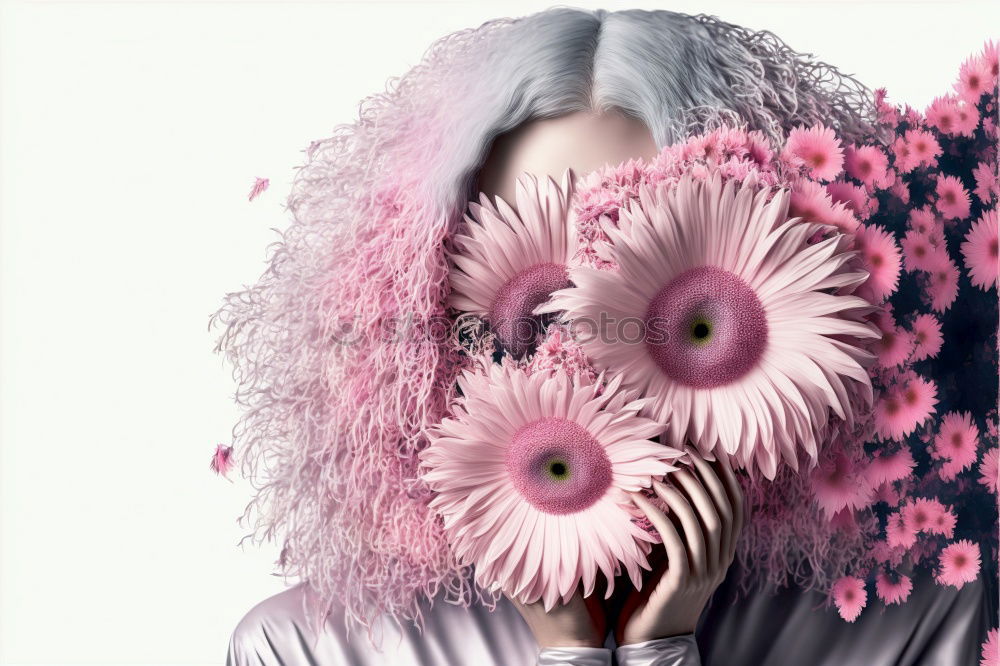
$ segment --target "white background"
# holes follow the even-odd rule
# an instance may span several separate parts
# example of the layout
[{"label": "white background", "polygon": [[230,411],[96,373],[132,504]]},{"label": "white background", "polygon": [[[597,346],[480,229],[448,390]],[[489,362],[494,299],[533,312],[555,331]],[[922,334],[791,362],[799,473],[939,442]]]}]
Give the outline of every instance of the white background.
[{"label": "white background", "polygon": [[[358,101],[413,65],[435,37],[502,15],[518,15],[546,8],[548,2],[371,2],[361,3],[285,3],[5,2],[0,8],[0,433],[0,661],[7,663],[137,664],[144,663],[222,664],[230,631],[248,608],[284,586],[271,574],[277,548],[236,548],[243,531],[235,522],[250,494],[247,486],[214,477],[206,467],[215,443],[226,440],[237,413],[230,401],[233,386],[205,326],[224,293],[254,280],[264,267],[264,249],[287,219],[281,205],[305,146],[355,116]],[[579,2],[579,6],[664,8],[717,14],[727,21],[774,32],[799,51],[811,52],[874,87],[888,85],[892,98],[922,106],[949,87],[963,59],[1000,31],[1000,2]],[[246,199],[255,175],[271,178],[271,189],[253,204]]]}]

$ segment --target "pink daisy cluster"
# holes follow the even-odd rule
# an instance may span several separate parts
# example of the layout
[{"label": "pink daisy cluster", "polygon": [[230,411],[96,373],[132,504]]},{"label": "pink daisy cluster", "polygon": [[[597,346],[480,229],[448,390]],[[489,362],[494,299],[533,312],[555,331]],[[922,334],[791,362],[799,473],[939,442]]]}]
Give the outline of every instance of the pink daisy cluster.
[{"label": "pink daisy cluster", "polygon": [[[839,553],[827,546],[825,561],[838,562],[842,576],[828,583],[831,598],[844,620],[853,621],[867,604],[869,583],[883,604],[905,603],[915,581],[901,572],[916,566],[929,570],[937,584],[959,587],[978,579],[985,547],[997,558],[996,540],[998,467],[996,391],[997,194],[997,46],[992,43],[963,65],[954,93],[936,98],[924,112],[889,105],[884,89],[875,98],[878,121],[890,140],[846,147],[843,173],[824,186],[828,194],[858,217],[857,245],[869,273],[866,296],[884,305],[869,316],[881,333],[871,379],[877,395],[868,428],[840,438],[836,452],[826,455],[808,479],[818,512],[864,553]],[[770,495],[754,509],[764,515],[782,515]],[[817,185],[800,185],[800,192],[818,192]],[[829,528],[815,528],[815,535],[830,537]],[[812,546],[815,536],[802,533],[803,543]]]}]

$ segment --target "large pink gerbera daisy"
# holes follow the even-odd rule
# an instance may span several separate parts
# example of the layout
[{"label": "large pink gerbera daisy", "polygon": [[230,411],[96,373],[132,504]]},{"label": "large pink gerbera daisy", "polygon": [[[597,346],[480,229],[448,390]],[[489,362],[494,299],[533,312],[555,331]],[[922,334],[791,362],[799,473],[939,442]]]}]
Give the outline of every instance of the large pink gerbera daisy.
[{"label": "large pink gerbera daisy", "polygon": [[786,143],[785,150],[787,154],[801,160],[808,167],[813,178],[826,181],[834,180],[842,171],[844,162],[844,156],[842,147],[834,131],[820,124],[807,128],[801,127],[790,130]]},{"label": "large pink gerbera daisy", "polygon": [[936,581],[943,585],[949,585],[960,588],[966,583],[974,581],[979,574],[981,563],[981,556],[979,546],[971,541],[963,539],[955,542],[942,549],[939,559],[939,569]]},{"label": "large pink gerbera daisy", "polygon": [[430,430],[430,446],[421,452],[422,478],[437,494],[429,505],[441,515],[454,552],[463,565],[474,565],[477,582],[492,591],[501,590],[527,604],[542,599],[547,611],[560,599],[565,604],[582,581],[585,597],[593,592],[598,570],[606,576],[611,596],[614,578],[623,563],[634,585],[641,588],[640,568],[650,569],[646,557],[654,538],[630,520],[628,493],[650,486],[652,480],[676,469],[670,462],[684,455],[681,451],[649,440],[662,432],[662,424],[637,415],[646,401],[633,399],[635,393],[620,389],[620,377],[606,384],[583,381],[561,372],[526,373],[512,363],[492,364],[488,374],[463,373],[458,382],[463,397],[455,407],[453,416]]},{"label": "large pink gerbera daisy", "polygon": [[876,577],[876,592],[879,598],[888,605],[895,604],[900,604],[906,601],[912,590],[912,581],[910,577],[898,573],[888,574],[884,572],[879,572]]},{"label": "large pink gerbera daisy", "polygon": [[854,622],[867,604],[867,596],[864,581],[857,577],[845,576],[834,582],[831,591],[831,595],[841,617],[848,622]]},{"label": "large pink gerbera daisy", "polygon": [[971,227],[960,247],[972,284],[982,289],[987,290],[997,285],[1000,271],[1000,216],[996,210],[988,210]]},{"label": "large pink gerbera daisy", "polygon": [[467,235],[455,235],[458,251],[450,256],[455,266],[451,273],[452,292],[448,303],[456,309],[485,318],[503,347],[518,357],[529,350],[539,331],[532,311],[554,291],[569,285],[567,267],[576,249],[572,211],[568,203],[574,188],[571,172],[567,169],[559,185],[550,177],[541,182],[527,173],[518,179],[515,192],[516,211],[498,197],[494,206],[485,195],[481,195],[479,204],[470,203],[470,214],[466,216]]},{"label": "large pink gerbera daisy", "polygon": [[624,373],[626,383],[653,400],[649,410],[655,420],[668,421],[668,439],[674,444],[689,439],[705,452],[719,446],[747,466],[755,462],[768,478],[773,478],[780,457],[795,465],[799,446],[814,459],[831,410],[853,424],[855,404],[850,391],[859,391],[870,401],[872,388],[865,368],[875,357],[850,341],[881,336],[875,327],[858,319],[873,308],[861,297],[836,293],[837,289],[854,289],[868,276],[853,267],[846,237],[837,233],[812,245],[807,242],[822,226],[788,218],[788,191],[780,190],[768,199],[769,191],[748,182],[722,181],[717,173],[703,181],[686,176],[675,185],[641,186],[638,201],[620,213],[620,226],[605,229],[611,241],[603,249],[619,268],[613,272],[575,266],[570,273],[575,287],[559,291],[540,311],[563,311],[596,367]]}]

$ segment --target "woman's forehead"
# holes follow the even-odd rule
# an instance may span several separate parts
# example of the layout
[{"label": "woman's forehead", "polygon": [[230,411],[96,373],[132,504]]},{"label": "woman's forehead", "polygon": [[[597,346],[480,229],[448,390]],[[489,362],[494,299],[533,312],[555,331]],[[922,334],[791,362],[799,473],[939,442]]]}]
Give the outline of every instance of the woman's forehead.
[{"label": "woman's forehead", "polygon": [[641,120],[617,111],[602,112],[580,111],[553,118],[530,121],[499,137],[494,143],[479,176],[478,189],[491,198],[499,196],[514,207],[514,190],[516,178],[525,171],[540,177],[548,175],[558,180],[566,169],[571,168],[577,175],[635,158],[651,159],[659,150],[650,130]]}]

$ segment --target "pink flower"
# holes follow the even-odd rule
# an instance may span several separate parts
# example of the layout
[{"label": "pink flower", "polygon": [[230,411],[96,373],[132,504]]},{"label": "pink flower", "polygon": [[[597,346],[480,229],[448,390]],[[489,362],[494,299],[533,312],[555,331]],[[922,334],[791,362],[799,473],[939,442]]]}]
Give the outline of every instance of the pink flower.
[{"label": "pink flower", "polygon": [[997,638],[997,629],[990,629],[986,635],[986,639],[980,649],[979,666],[1000,666],[1000,639]]},{"label": "pink flower", "polygon": [[564,372],[527,374],[513,363],[494,364],[484,373],[465,372],[457,379],[462,398],[453,406],[453,414],[429,431],[430,445],[420,452],[422,478],[436,494],[429,505],[442,518],[456,557],[464,565],[474,565],[476,580],[481,586],[508,594],[527,604],[540,600],[548,611],[560,598],[564,604],[582,584],[585,597],[593,592],[598,572],[610,577],[624,565],[635,588],[642,587],[640,569],[649,567],[647,557],[652,536],[631,520],[629,494],[651,485],[651,480],[677,469],[672,463],[684,453],[649,439],[663,432],[663,425],[638,415],[645,403],[632,392],[621,390],[620,376],[605,385],[568,377]]},{"label": "pink flower", "polygon": [[938,196],[936,203],[937,210],[947,219],[963,219],[969,216],[970,210],[970,199],[969,194],[957,177],[949,175],[943,175],[938,178],[935,190]]},{"label": "pink flower", "polygon": [[844,162],[844,157],[841,145],[833,130],[819,124],[807,129],[803,127],[793,129],[789,133],[785,148],[786,153],[798,158],[808,167],[813,178],[820,180],[829,181],[834,179],[841,173]]},{"label": "pink flower", "polygon": [[939,501],[925,498],[916,498],[902,507],[901,512],[903,523],[907,530],[915,533],[923,531],[930,531],[937,521],[939,515],[947,509]]},{"label": "pink flower", "polygon": [[916,463],[909,448],[902,448],[894,453],[877,457],[870,462],[867,468],[867,474],[868,482],[872,485],[887,484],[907,478],[911,475]]},{"label": "pink flower", "polygon": [[846,622],[854,622],[867,604],[867,596],[864,581],[857,577],[845,576],[834,582],[831,590],[831,594],[840,615]]},{"label": "pink flower", "polygon": [[882,395],[876,403],[874,413],[877,431],[883,438],[900,439],[911,432],[931,415],[937,402],[937,388],[935,383],[914,374],[905,384],[896,386]]},{"label": "pink flower", "polygon": [[982,289],[987,290],[997,285],[1000,268],[1000,258],[998,258],[998,245],[1000,245],[1000,216],[996,210],[987,210],[977,221],[973,223],[960,248],[972,284]]},{"label": "pink flower", "polygon": [[[779,188],[768,201],[754,183],[722,180],[716,172],[702,182],[685,175],[676,185],[640,188],[639,199],[622,212],[618,229],[608,227],[608,255],[619,267],[614,273],[579,265],[570,269],[571,287],[557,291],[539,313],[560,313],[569,322],[632,322],[650,334],[635,336],[630,343],[615,335],[585,335],[580,342],[597,369],[624,373],[627,384],[649,398],[648,415],[667,423],[667,441],[690,441],[702,451],[722,450],[773,480],[778,464],[799,449],[814,460],[827,423],[814,423],[812,415],[832,413],[851,423],[862,401],[849,401],[847,391],[857,389],[869,396],[870,377],[861,363],[872,360],[862,341],[879,336],[873,325],[839,315],[840,309],[853,310],[870,305],[859,296],[825,292],[831,284],[857,286],[865,275],[853,268],[846,239],[838,234],[814,244],[802,243],[817,228],[775,223],[788,217],[789,192]],[[829,355],[837,360],[820,374],[802,371]]]},{"label": "pink flower", "polygon": [[929,358],[934,358],[940,350],[943,343],[943,336],[941,330],[941,324],[933,314],[921,314],[914,319],[911,329],[914,339],[914,349],[912,360],[917,361]]},{"label": "pink flower", "polygon": [[[919,157],[913,150],[904,135],[896,138],[892,145],[892,149],[895,160],[895,168],[901,173],[906,173],[913,170],[919,163]],[[900,196],[901,200],[904,197]]]},{"label": "pink flower", "polygon": [[994,628],[989,630],[986,641],[984,641],[981,647],[981,654],[979,666],[1000,666],[1000,638],[998,638],[998,629]]},{"label": "pink flower", "polygon": [[909,549],[916,543],[916,532],[906,525],[901,513],[897,512],[889,513],[887,518],[886,531],[887,544],[891,547]]},{"label": "pink flower", "polygon": [[974,168],[973,173],[976,182],[976,186],[974,192],[979,199],[985,204],[992,203],[1000,194],[1000,179],[997,172],[997,162],[993,161],[984,160]]},{"label": "pink flower", "polygon": [[949,412],[942,417],[940,428],[934,440],[932,455],[936,458],[950,461],[953,465],[952,469],[959,471],[970,467],[978,458],[979,430],[969,412]]},{"label": "pink flower", "polygon": [[887,368],[896,366],[905,362],[912,352],[914,344],[913,338],[911,333],[895,325],[895,321],[892,316],[886,313],[881,313],[873,319],[879,327],[882,336],[877,347],[879,366]]},{"label": "pink flower", "polygon": [[957,104],[954,99],[945,97],[946,98],[939,97],[934,100],[926,111],[926,120],[929,125],[936,128],[943,134],[953,134],[957,133],[958,116],[957,111]]},{"label": "pink flower", "polygon": [[904,265],[907,271],[912,272],[918,270],[927,271],[933,264],[933,256],[935,249],[932,245],[928,235],[911,228],[905,235],[901,243],[903,253]]},{"label": "pink flower", "polygon": [[884,572],[879,572],[876,577],[876,592],[878,597],[886,604],[900,604],[906,600],[912,591],[912,579],[902,574],[895,573],[890,575]]},{"label": "pink flower", "polygon": [[232,466],[232,457],[233,447],[218,444],[210,462],[210,469],[217,474],[226,477]]},{"label": "pink flower", "polygon": [[845,166],[847,174],[870,188],[878,186],[882,188],[887,187],[891,184],[888,174],[888,156],[879,148],[875,146],[849,146],[845,153]]},{"label": "pink flower", "polygon": [[1000,448],[996,447],[992,447],[985,452],[979,466],[979,483],[986,487],[992,493],[997,494],[1000,483]]},{"label": "pink flower", "polygon": [[980,550],[978,545],[968,540],[959,540],[945,547],[941,552],[939,559],[939,571],[936,579],[939,584],[953,586],[960,589],[966,583],[974,581],[977,577],[980,570],[981,560]]},{"label": "pink flower", "polygon": [[255,199],[261,194],[269,188],[269,179],[257,177],[248,196],[248,200],[252,202]]},{"label": "pink flower", "polygon": [[571,213],[569,203],[574,191],[571,172],[567,169],[558,183],[550,177],[540,180],[527,173],[517,180],[515,190],[516,211],[506,202],[499,200],[495,204],[482,194],[479,203],[469,203],[470,214],[466,216],[465,234],[455,236],[456,251],[449,257],[455,268],[450,273],[451,292],[448,304],[457,310],[473,314],[487,321],[502,346],[515,356],[524,356],[534,343],[540,328],[532,311],[554,291],[569,285],[567,267],[577,248],[574,225],[568,222]]},{"label": "pink flower", "polygon": [[836,203],[843,203],[863,220],[868,219],[874,211],[872,207],[877,207],[877,201],[869,197],[864,187],[838,180],[828,184],[826,188],[832,199]]},{"label": "pink flower", "polygon": [[936,159],[941,153],[941,148],[937,141],[931,133],[926,131],[915,129],[911,129],[904,134],[906,144],[910,151],[909,160],[914,166],[919,165],[934,166]]},{"label": "pink flower", "polygon": [[956,109],[957,118],[956,129],[959,134],[969,137],[973,137],[976,129],[980,121],[980,116],[978,111],[975,106],[963,102],[959,104]]},{"label": "pink flower", "polygon": [[854,233],[859,224],[858,220],[844,204],[834,204],[831,196],[822,185],[810,180],[803,180],[796,185],[791,194],[789,206],[789,212],[791,216],[835,226],[843,233]]},{"label": "pink flower", "polygon": [[870,296],[871,302],[880,302],[896,290],[902,263],[900,251],[892,233],[878,225],[860,225],[854,235],[867,271],[871,274],[859,290],[861,296]]},{"label": "pink flower", "polygon": [[973,56],[966,60],[961,67],[958,81],[955,83],[954,87],[959,96],[971,104],[977,104],[984,93],[989,92],[992,86],[993,80],[988,63],[983,56]]},{"label": "pink flower", "polygon": [[864,470],[857,468],[848,456],[838,452],[814,470],[810,478],[815,499],[829,519],[843,509],[854,510],[867,506],[872,500],[873,489],[867,481]]},{"label": "pink flower", "polygon": [[958,291],[959,271],[958,266],[945,254],[936,252],[934,265],[929,269],[928,276],[927,293],[932,309],[940,313],[945,312],[952,304],[957,296]]}]

